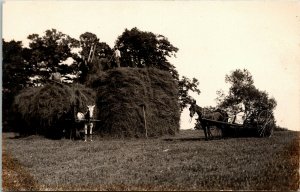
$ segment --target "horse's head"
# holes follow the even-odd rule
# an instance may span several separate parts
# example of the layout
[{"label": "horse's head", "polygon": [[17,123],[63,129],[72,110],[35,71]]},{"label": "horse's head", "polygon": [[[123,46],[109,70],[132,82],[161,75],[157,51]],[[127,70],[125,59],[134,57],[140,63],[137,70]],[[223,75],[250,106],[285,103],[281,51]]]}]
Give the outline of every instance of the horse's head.
[{"label": "horse's head", "polygon": [[89,105],[87,106],[88,110],[89,116],[91,119],[93,116],[95,105]]},{"label": "horse's head", "polygon": [[190,114],[189,114],[191,118],[194,116],[195,112],[195,106],[191,104],[191,106],[189,108]]},{"label": "horse's head", "polygon": [[196,105],[196,100],[192,99],[190,101],[190,108],[189,106],[190,115],[191,119],[193,117],[196,111],[195,109]]}]

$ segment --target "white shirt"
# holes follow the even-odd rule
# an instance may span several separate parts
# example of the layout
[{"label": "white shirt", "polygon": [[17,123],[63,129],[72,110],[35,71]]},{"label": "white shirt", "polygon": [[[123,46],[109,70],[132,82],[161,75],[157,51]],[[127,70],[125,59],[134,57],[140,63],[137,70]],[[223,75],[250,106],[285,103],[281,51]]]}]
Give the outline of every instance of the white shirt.
[{"label": "white shirt", "polygon": [[235,122],[232,122],[238,124],[243,124],[245,119],[245,113],[243,112],[239,112],[241,113],[236,114],[236,117]]},{"label": "white shirt", "polygon": [[[242,111],[236,114],[235,121],[234,118],[234,114],[231,114],[229,115],[230,117],[228,121],[229,123],[242,124],[244,123],[246,117],[246,113],[243,111],[245,111],[245,107],[243,103],[240,103],[236,106],[242,110]],[[234,123],[233,121],[234,119]]]},{"label": "white shirt", "polygon": [[121,57],[121,56],[120,52],[117,48],[114,53],[115,53],[115,57],[119,57],[117,58]]}]

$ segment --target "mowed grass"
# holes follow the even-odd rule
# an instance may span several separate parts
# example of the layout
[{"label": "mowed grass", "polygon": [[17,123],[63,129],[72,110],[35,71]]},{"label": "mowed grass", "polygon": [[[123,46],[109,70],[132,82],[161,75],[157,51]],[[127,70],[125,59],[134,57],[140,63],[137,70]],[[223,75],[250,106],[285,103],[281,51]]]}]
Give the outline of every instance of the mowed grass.
[{"label": "mowed grass", "polygon": [[[3,133],[3,146],[10,155],[28,174],[29,179],[19,182],[31,182],[35,189],[44,190],[222,190],[297,190],[299,186],[299,132],[275,132],[271,138],[233,138],[208,141],[204,141],[202,132],[194,130],[181,131],[176,137],[144,139],[121,139],[95,138],[94,142],[71,141],[66,139],[58,140],[50,140],[38,136],[16,139],[11,138],[12,134]],[[4,184],[10,181],[3,177],[4,190],[11,190],[10,186]],[[5,158],[3,165],[8,161],[13,160]],[[4,165],[3,174],[7,171]]]}]

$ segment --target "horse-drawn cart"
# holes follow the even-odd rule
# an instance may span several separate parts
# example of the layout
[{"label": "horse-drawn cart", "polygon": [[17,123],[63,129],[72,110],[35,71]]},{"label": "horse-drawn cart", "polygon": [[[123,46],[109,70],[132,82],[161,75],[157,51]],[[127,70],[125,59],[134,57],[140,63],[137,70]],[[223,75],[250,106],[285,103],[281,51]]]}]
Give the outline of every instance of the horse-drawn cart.
[{"label": "horse-drawn cart", "polygon": [[83,139],[83,136],[85,141],[87,141],[87,137],[89,136],[91,141],[92,141],[92,137],[94,124],[96,122],[100,122],[100,120],[95,119],[94,116],[94,109],[95,105],[87,105],[87,111],[83,113],[82,112],[78,112],[78,110],[75,110],[75,106],[73,104],[73,109],[71,113],[67,114],[70,115],[63,120],[67,121],[71,121],[71,127],[70,125],[66,132],[66,136],[70,138],[71,139]]},{"label": "horse-drawn cart", "polygon": [[264,110],[254,113],[254,112],[245,118],[243,124],[229,123],[228,121],[228,117],[227,113],[217,111],[213,112],[216,114],[210,116],[210,118],[202,114],[202,108],[196,105],[191,105],[190,109],[190,115],[192,118],[195,113],[199,114],[195,128],[198,129],[203,129],[205,134],[206,140],[214,138],[231,137],[249,136],[268,137],[272,135],[274,127],[274,122],[272,114],[270,111]]}]

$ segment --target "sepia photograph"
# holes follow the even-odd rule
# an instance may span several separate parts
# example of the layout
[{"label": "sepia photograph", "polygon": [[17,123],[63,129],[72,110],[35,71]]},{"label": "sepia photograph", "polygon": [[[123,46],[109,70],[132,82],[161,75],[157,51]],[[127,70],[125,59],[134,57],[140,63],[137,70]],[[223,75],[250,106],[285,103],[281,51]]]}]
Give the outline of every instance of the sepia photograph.
[{"label": "sepia photograph", "polygon": [[1,52],[2,90],[2,191],[241,191],[300,191],[300,1],[258,1],[160,0],[155,1],[103,0],[6,0],[1,3],[2,9],[2,48]]}]

